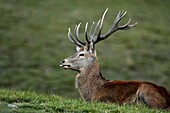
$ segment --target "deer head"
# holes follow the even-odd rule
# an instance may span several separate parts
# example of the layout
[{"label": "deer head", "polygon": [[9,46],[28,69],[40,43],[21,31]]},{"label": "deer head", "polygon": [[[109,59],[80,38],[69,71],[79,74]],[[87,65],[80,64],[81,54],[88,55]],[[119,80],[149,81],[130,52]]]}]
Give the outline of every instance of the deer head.
[{"label": "deer head", "polygon": [[101,35],[101,32],[103,24],[104,19],[106,14],[108,10],[108,7],[103,14],[102,18],[98,21],[95,27],[94,28],[95,22],[93,22],[89,30],[89,34],[87,31],[88,31],[88,22],[86,23],[85,28],[85,34],[86,42],[81,41],[79,37],[79,30],[81,23],[75,26],[75,38],[72,34],[70,29],[69,27],[68,33],[68,37],[71,42],[76,46],[77,53],[65,59],[60,62],[60,67],[62,67],[66,69],[70,69],[75,70],[79,72],[81,72],[84,70],[85,70],[98,62],[96,54],[95,45],[98,42],[107,38],[113,33],[118,30],[127,30],[131,28],[137,24],[138,23],[132,24],[130,24],[131,18],[125,25],[119,26],[118,25],[118,24],[122,18],[126,15],[127,11],[119,11],[111,28],[106,34]]},{"label": "deer head", "polygon": [[81,72],[85,69],[89,67],[91,65],[95,63],[93,62],[97,62],[97,58],[95,52],[95,50],[88,46],[84,46],[81,48],[79,48],[75,54],[67,58],[60,62],[60,66],[66,69],[70,69],[75,70],[79,72]]}]

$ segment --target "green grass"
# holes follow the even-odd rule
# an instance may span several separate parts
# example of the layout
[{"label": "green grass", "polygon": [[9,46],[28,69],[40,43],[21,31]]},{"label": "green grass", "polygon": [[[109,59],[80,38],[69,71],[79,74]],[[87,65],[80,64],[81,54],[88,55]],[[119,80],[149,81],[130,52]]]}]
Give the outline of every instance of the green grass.
[{"label": "green grass", "polygon": [[49,112],[47,113],[64,112],[70,112],[81,113],[81,112],[85,113],[89,112],[96,113],[140,113],[164,113],[168,112],[165,110],[149,109],[149,108],[145,106],[141,106],[127,105],[125,104],[120,106],[113,104],[98,103],[96,102],[92,103],[88,102],[85,102],[81,100],[73,99],[67,99],[56,95],[38,94],[33,92],[27,91],[12,91],[1,89],[0,92],[0,112],[3,113],[34,113],[32,112],[41,113]]},{"label": "green grass", "polygon": [[120,31],[114,34],[108,39],[97,44],[97,48],[101,71],[106,78],[111,79],[140,80],[144,80],[156,83],[156,84],[164,86],[169,90],[170,90],[170,45],[170,14],[169,16],[170,9],[169,5],[170,1],[166,0],[162,1],[158,0],[142,0],[138,1],[134,0],[125,1],[115,0],[83,0],[85,1],[77,0],[43,0],[39,1],[33,0],[0,0],[0,78],[0,87],[4,88],[20,90],[30,90],[37,92],[42,93],[56,94],[71,98],[80,97],[74,86],[74,80],[76,72],[64,70],[58,66],[60,61],[76,52],[74,47],[67,38],[68,27],[74,28],[75,24],[82,22],[82,26],[80,34],[83,40],[83,33],[85,22],[91,23],[99,19],[106,8],[110,8],[104,23],[103,33],[107,31],[111,26],[116,13],[120,10],[124,9],[128,11],[128,13],[124,20],[127,21],[131,16],[132,22],[138,22],[138,25],[134,28],[128,31]]}]

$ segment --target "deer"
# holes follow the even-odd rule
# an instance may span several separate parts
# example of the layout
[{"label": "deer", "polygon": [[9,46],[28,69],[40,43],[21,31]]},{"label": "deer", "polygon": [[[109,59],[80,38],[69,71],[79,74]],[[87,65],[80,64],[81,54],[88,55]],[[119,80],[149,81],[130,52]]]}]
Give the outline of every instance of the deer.
[{"label": "deer", "polygon": [[84,30],[85,41],[82,41],[79,36],[79,31],[81,24],[81,23],[75,26],[75,31],[74,36],[72,33],[70,27],[68,30],[68,37],[69,39],[76,47],[77,52],[75,54],[68,57],[61,61],[60,62],[60,67],[67,69],[73,70],[78,72],[78,73],[75,78],[75,86],[78,90],[82,99],[85,101],[94,102],[96,101],[99,102],[114,103],[119,105],[126,104],[132,104],[139,105],[143,104],[151,108],[164,109],[166,109],[170,111],[170,96],[168,90],[163,87],[150,82],[144,81],[139,81],[117,80],[109,80],[103,77],[103,76],[100,71],[99,66],[99,62],[97,57],[97,53],[94,45],[101,41],[108,38],[110,35],[119,30],[127,30],[132,28],[138,23],[130,24],[131,20],[131,17],[129,20],[126,24],[120,26],[119,23],[126,14],[128,12],[123,10],[118,12],[117,16],[116,16],[112,26],[107,33],[103,34],[104,35],[101,34],[102,30],[103,22],[106,14],[108,10],[108,7],[104,12],[101,18],[97,23],[93,22],[88,30],[88,21],[85,25],[85,32]]}]

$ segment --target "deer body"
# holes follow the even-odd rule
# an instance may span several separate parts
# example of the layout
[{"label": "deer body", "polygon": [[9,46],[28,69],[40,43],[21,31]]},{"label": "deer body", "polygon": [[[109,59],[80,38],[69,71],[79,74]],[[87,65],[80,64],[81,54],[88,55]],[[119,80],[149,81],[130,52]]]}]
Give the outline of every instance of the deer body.
[{"label": "deer body", "polygon": [[126,103],[135,104],[139,104],[143,103],[149,106],[149,107],[158,108],[168,108],[170,105],[170,97],[168,93],[165,88],[161,87],[149,82],[135,81],[106,80],[101,74],[99,71],[99,67],[98,63],[93,64],[95,65],[90,65],[93,67],[85,68],[82,73],[79,73],[76,77],[76,88],[78,89],[81,96],[84,100],[89,101],[97,101],[113,103],[120,104]]},{"label": "deer body", "polygon": [[94,30],[94,33],[92,33],[92,30],[94,23],[92,25],[90,29],[89,37],[88,38],[87,29],[88,23],[86,23],[85,32],[86,39],[87,43],[85,43],[80,40],[78,35],[80,24],[75,28],[75,34],[76,38],[75,40],[69,28],[68,36],[71,42],[75,44],[77,49],[77,53],[65,59],[60,62],[60,66],[66,69],[71,69],[79,72],[77,73],[75,85],[79,92],[82,98],[87,101],[97,101],[113,103],[120,104],[126,103],[129,104],[137,104],[137,105],[142,103],[152,108],[157,108],[166,109],[170,110],[170,96],[168,92],[164,87],[158,86],[154,84],[149,82],[135,81],[110,80],[106,80],[102,75],[100,72],[98,60],[96,53],[95,46],[95,44],[111,35],[114,32],[118,30],[125,30],[129,29],[135,25],[137,23],[130,25],[130,21],[126,24],[122,26],[118,26],[119,21],[123,18],[126,13],[120,12],[117,15],[113,25],[109,32],[103,35],[101,35],[101,31],[104,18],[105,14],[106,14],[107,10],[106,10],[103,15],[101,20],[99,20]]}]

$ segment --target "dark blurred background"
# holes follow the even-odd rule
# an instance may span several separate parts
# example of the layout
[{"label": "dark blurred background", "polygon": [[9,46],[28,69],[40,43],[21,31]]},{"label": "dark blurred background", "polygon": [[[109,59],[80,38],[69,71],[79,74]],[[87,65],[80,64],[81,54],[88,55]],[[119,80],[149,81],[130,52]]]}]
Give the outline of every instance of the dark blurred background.
[{"label": "dark blurred background", "polygon": [[107,7],[109,10],[104,23],[103,33],[105,33],[111,26],[116,14],[120,10],[124,9],[128,11],[127,15],[123,20],[122,24],[126,22],[131,17],[133,23],[138,21],[138,25],[132,29],[127,31],[119,31],[115,33],[108,39],[103,41],[99,44],[97,44],[97,49],[101,72],[103,73],[103,76],[109,79],[132,80],[143,80],[152,82],[165,87],[170,91],[170,12],[170,0],[123,0],[55,0],[0,0],[0,87],[3,88],[21,90],[29,90],[51,94],[56,94],[61,96],[74,98],[80,96],[74,87],[74,83],[76,72],[69,70],[65,70],[59,67],[59,61],[75,53],[75,47],[70,42],[67,37],[68,26],[74,31],[74,26],[80,22],[82,22],[82,28],[81,26],[80,36],[84,39],[83,34],[84,26],[87,21],[91,23],[100,19],[102,14]]}]

